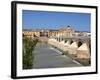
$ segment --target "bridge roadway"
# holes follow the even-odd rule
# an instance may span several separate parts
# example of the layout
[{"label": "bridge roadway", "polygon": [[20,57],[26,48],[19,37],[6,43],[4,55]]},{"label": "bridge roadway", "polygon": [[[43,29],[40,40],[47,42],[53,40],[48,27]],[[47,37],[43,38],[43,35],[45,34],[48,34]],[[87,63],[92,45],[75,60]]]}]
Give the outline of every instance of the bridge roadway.
[{"label": "bridge roadway", "polygon": [[81,64],[73,60],[67,56],[62,55],[62,52],[59,51],[54,48],[48,44],[44,43],[37,43],[36,47],[35,48],[33,53],[34,55],[33,68],[51,68],[66,67],[74,67],[83,66]]}]

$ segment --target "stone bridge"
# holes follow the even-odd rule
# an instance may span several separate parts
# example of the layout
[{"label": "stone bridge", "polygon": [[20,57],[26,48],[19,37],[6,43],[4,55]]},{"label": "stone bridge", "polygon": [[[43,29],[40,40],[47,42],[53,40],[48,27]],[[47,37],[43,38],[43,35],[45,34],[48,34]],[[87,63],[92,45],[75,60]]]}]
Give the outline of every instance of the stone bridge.
[{"label": "stone bridge", "polygon": [[77,37],[66,37],[68,38],[62,37],[53,37],[48,40],[48,43],[56,47],[57,47],[57,48],[69,53],[70,54],[74,55],[78,58],[83,59],[89,59],[91,54],[90,55],[91,51],[91,43],[90,36],[82,36],[84,37],[79,36]]}]

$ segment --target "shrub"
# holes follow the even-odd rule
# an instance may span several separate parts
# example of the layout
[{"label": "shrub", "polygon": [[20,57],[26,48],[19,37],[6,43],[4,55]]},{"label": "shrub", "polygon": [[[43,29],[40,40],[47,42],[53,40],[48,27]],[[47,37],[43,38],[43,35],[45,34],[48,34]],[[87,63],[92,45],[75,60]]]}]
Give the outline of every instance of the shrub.
[{"label": "shrub", "polygon": [[23,69],[32,69],[33,65],[34,54],[33,53],[35,47],[38,41],[38,39],[34,39],[34,40],[30,38],[24,37],[23,38]]}]

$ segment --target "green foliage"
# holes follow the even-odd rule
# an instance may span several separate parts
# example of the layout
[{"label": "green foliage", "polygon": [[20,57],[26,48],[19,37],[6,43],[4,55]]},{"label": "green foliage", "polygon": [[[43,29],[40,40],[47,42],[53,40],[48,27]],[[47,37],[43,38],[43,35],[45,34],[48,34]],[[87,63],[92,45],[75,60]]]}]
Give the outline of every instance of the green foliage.
[{"label": "green foliage", "polygon": [[33,62],[34,56],[33,51],[38,41],[37,39],[33,39],[35,40],[25,37],[23,37],[23,69],[31,69],[33,66]]}]

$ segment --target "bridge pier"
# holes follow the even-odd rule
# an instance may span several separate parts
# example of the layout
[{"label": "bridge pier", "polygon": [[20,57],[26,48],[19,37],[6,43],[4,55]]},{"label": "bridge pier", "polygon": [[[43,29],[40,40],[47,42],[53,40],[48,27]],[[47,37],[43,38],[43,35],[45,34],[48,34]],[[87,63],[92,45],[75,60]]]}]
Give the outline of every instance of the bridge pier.
[{"label": "bridge pier", "polygon": [[62,41],[59,43],[59,47],[62,51],[63,49],[65,43],[66,42]]},{"label": "bridge pier", "polygon": [[58,48],[59,49],[63,50],[64,51],[68,51],[68,53],[74,55],[78,58],[86,58],[84,59],[90,58],[90,51],[89,42],[90,44],[89,40],[85,40],[80,38],[80,39],[69,38],[67,39],[61,38],[60,37],[53,39],[49,39],[48,43]]},{"label": "bridge pier", "polygon": [[88,48],[87,43],[83,43],[77,50],[77,58],[90,58],[89,47]]},{"label": "bridge pier", "polygon": [[76,55],[77,53],[77,51],[78,47],[77,42],[73,42],[69,47],[69,53],[72,54]]}]

